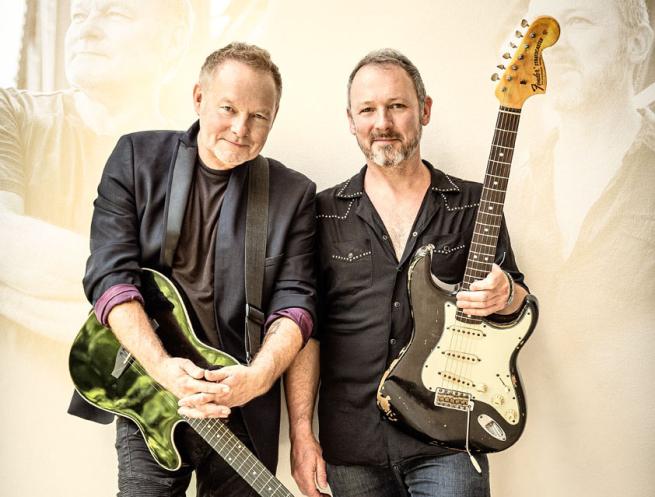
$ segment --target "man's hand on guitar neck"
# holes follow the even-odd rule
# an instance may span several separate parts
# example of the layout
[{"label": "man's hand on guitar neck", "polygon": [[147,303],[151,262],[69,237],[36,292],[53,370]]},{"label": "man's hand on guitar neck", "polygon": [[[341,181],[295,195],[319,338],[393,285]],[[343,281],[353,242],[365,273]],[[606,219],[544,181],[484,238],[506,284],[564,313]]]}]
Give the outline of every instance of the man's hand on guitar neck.
[{"label": "man's hand on guitar neck", "polygon": [[457,307],[463,310],[469,315],[480,316],[487,316],[491,314],[511,314],[518,311],[528,293],[522,285],[512,283],[514,292],[509,299],[512,288],[509,281],[510,276],[494,263],[491,271],[486,277],[471,284],[469,291],[461,291],[457,293]]}]

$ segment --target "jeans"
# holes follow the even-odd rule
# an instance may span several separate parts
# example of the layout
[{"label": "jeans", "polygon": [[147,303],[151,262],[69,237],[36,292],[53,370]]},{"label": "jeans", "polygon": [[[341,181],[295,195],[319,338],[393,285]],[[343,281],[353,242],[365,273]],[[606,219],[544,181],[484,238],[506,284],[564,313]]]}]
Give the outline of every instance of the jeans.
[{"label": "jeans", "polygon": [[482,475],[475,470],[466,453],[458,453],[437,457],[417,457],[389,467],[342,465],[327,464],[328,481],[334,497],[490,497],[488,458],[484,455],[475,455],[482,469]]},{"label": "jeans", "polygon": [[[175,432],[176,446],[184,461],[180,469],[173,471],[168,471],[157,464],[150,453],[139,429],[132,421],[118,416],[116,443],[118,458],[119,497],[184,497],[190,482],[192,473],[196,470],[197,490],[197,497],[254,497],[258,494],[186,423],[179,424]],[[230,416],[230,428],[251,451],[253,448],[240,416]]]}]

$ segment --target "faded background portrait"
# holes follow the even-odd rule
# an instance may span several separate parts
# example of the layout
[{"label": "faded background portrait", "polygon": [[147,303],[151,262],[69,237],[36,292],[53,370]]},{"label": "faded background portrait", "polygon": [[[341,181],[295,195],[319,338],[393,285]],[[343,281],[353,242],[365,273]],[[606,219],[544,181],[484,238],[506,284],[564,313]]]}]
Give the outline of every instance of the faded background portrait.
[{"label": "faded background portrait", "polygon": [[[66,368],[70,345],[91,307],[81,293],[93,200],[106,159],[121,134],[146,129],[186,129],[193,121],[192,88],[205,55],[233,40],[252,42],[268,49],[281,70],[284,88],[279,113],[264,152],[311,177],[321,190],[346,179],[362,167],[363,159],[346,121],[346,80],[354,64],[370,50],[387,46],[401,50],[419,67],[434,103],[431,124],[423,131],[423,156],[448,174],[476,181],[483,179],[498,106],[490,78],[522,19],[548,14],[560,21],[561,39],[544,53],[548,82],[547,94],[529,99],[523,108],[505,212],[517,260],[531,290],[540,300],[540,321],[517,361],[527,395],[528,424],[521,440],[507,451],[490,457],[493,496],[612,496],[649,497],[655,494],[655,421],[652,382],[655,372],[655,63],[653,55],[654,2],[650,0],[504,0],[452,2],[443,0],[330,2],[275,0],[3,0],[0,34],[4,49],[0,63],[0,386],[4,402],[0,427],[0,495],[107,496],[117,493],[114,426],[97,425],[65,414],[73,387]],[[289,469],[287,426],[283,415],[278,476],[295,493]]]}]

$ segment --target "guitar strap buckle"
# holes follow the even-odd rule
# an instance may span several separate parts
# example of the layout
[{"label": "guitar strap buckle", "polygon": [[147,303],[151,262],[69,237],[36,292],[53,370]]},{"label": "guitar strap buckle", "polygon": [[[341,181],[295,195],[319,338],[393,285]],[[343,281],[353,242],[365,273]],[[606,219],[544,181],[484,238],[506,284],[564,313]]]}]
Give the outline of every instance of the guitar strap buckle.
[{"label": "guitar strap buckle", "polygon": [[245,311],[245,321],[246,331],[245,336],[246,348],[246,363],[249,364],[254,356],[260,348],[261,342],[262,329],[265,322],[265,315],[262,310],[255,306],[247,303]]}]

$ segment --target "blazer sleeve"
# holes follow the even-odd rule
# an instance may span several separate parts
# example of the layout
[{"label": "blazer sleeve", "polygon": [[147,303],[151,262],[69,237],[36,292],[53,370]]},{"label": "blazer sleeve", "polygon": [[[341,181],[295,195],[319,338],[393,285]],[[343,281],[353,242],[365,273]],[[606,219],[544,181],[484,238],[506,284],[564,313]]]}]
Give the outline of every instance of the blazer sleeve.
[{"label": "blazer sleeve", "polygon": [[313,182],[308,182],[306,188],[299,201],[287,234],[284,253],[281,257],[280,265],[268,305],[267,314],[272,314],[282,309],[295,307],[307,310],[311,315],[312,319],[316,324],[316,289],[314,259],[315,239],[315,201],[316,187]]},{"label": "blazer sleeve", "polygon": [[135,170],[133,145],[130,136],[122,136],[107,161],[98,189],[98,195],[95,201],[91,227],[90,247],[91,252],[87,262],[83,283],[86,296],[93,305],[107,289],[118,284],[130,284],[140,287],[140,265],[139,222],[135,197]]}]

